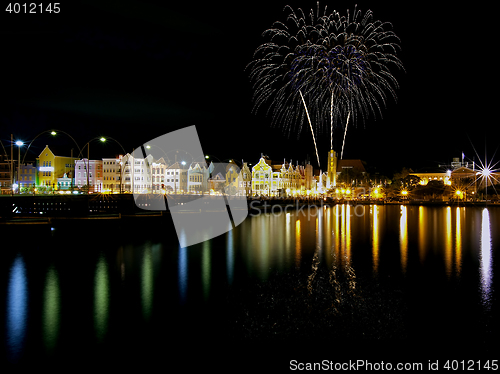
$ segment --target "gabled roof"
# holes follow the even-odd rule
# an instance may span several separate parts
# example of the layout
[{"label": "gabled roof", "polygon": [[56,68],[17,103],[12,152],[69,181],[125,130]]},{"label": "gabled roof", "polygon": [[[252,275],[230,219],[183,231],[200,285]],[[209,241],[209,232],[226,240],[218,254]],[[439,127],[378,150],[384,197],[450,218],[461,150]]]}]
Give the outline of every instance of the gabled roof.
[{"label": "gabled roof", "polygon": [[455,174],[474,174],[478,171],[476,171],[466,167],[460,167],[452,171],[452,175]]},{"label": "gabled roof", "polygon": [[219,171],[219,173],[211,178],[209,178],[209,180],[214,181],[225,181],[225,179],[221,173]]},{"label": "gabled roof", "polygon": [[[69,155],[60,156],[63,154],[59,148],[58,147],[50,146],[50,148],[47,144],[45,147],[40,153],[37,158],[39,158],[45,153],[49,152],[53,154],[55,158],[56,157],[72,157]],[[74,159],[78,159],[78,151],[74,152],[73,153],[73,157]]]},{"label": "gabled roof", "polygon": [[205,170],[207,169],[205,165],[199,162],[194,162],[190,165],[189,170],[201,170],[199,171]]},{"label": "gabled roof", "polygon": [[158,164],[162,164],[166,165],[167,164],[162,156],[160,159],[156,160],[155,160],[152,162]]}]

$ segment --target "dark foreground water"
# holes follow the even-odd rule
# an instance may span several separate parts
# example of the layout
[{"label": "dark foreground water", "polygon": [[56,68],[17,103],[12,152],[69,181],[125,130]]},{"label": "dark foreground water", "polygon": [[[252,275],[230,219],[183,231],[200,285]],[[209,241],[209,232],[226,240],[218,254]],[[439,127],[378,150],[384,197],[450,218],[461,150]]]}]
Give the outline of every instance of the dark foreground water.
[{"label": "dark foreground water", "polygon": [[243,370],[250,367],[262,368],[273,363],[278,369],[289,370],[291,360],[332,360],[336,362],[348,359],[418,360],[425,364],[439,356],[450,360],[499,359],[498,260],[500,208],[488,207],[349,206],[339,205],[306,211],[278,210],[250,217],[234,230],[212,240],[187,248],[180,248],[172,222],[159,222],[145,218],[128,221],[69,221],[55,227],[37,225],[1,226],[0,297],[2,360],[5,364],[59,365],[72,370],[82,365],[124,365],[141,362],[145,369],[154,362],[172,366]]}]

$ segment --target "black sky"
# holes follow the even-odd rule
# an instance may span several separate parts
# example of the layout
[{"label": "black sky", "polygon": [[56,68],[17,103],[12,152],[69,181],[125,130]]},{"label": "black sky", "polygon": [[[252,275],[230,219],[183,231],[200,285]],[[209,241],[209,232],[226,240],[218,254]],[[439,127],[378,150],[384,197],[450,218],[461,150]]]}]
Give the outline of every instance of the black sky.
[{"label": "black sky", "polygon": [[[60,14],[7,14],[2,8],[0,35],[2,54],[2,100],[0,106],[0,138],[5,146],[9,145],[11,132],[18,139],[29,141],[42,131],[56,128],[70,133],[81,146],[94,137],[105,135],[115,138],[129,151],[155,137],[189,125],[196,125],[204,151],[221,159],[234,158],[255,163],[262,152],[275,159],[303,160],[308,156],[316,167],[314,145],[307,126],[298,134],[287,134],[280,128],[271,128],[264,111],[252,114],[252,91],[245,66],[251,61],[254,50],[265,40],[260,35],[277,20],[285,20],[284,6],[316,8],[316,1],[268,1],[204,3],[145,1],[112,1],[62,2]],[[478,3],[468,7],[452,3],[369,2],[321,1],[321,5],[344,13],[356,4],[363,12],[371,8],[375,19],[390,21],[401,40],[401,58],[406,72],[394,72],[400,85],[397,102],[389,101],[382,115],[348,129],[344,157],[362,159],[378,170],[388,173],[405,166],[415,169],[451,162],[452,157],[475,157],[471,142],[482,158],[487,150],[490,159],[499,144],[496,104],[498,84],[494,12]],[[31,157],[47,144],[58,142],[70,149],[69,138],[54,139],[44,134],[33,143]],[[329,133],[318,133],[317,140],[321,161],[324,165],[330,142]],[[121,151],[117,145],[102,146],[96,143],[91,148],[96,157],[109,156]],[[343,134],[339,132],[335,137],[336,150],[340,151]]]}]

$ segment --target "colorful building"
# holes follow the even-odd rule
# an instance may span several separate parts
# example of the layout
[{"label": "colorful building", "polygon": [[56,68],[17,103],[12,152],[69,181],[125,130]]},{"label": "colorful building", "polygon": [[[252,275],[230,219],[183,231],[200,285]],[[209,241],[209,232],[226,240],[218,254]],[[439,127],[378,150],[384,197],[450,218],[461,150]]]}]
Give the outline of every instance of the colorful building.
[{"label": "colorful building", "polygon": [[252,195],[257,196],[270,196],[271,187],[272,181],[272,168],[269,161],[263,156],[262,156],[257,164],[252,167]]},{"label": "colorful building", "polygon": [[103,187],[102,191],[110,193],[118,193],[121,191],[122,173],[123,162],[122,164],[123,155],[119,155],[118,157],[114,158],[103,158],[103,167],[102,171],[103,177]]},{"label": "colorful building", "polygon": [[17,182],[20,188],[28,188],[35,187],[36,179],[36,167],[31,163],[21,164],[20,171],[19,175],[19,167],[17,168],[15,176],[16,181],[19,177],[20,178]]},{"label": "colorful building", "polygon": [[55,155],[53,151],[52,151],[47,144],[36,160],[38,178],[36,184],[38,186],[44,186],[56,188],[57,184],[58,178],[62,178],[65,174],[72,178],[74,177],[75,163],[78,159],[74,157],[60,156]]},{"label": "colorful building", "polygon": [[87,158],[75,161],[75,186],[79,188],[89,185],[89,192],[102,192],[103,188],[103,160],[88,160]]}]

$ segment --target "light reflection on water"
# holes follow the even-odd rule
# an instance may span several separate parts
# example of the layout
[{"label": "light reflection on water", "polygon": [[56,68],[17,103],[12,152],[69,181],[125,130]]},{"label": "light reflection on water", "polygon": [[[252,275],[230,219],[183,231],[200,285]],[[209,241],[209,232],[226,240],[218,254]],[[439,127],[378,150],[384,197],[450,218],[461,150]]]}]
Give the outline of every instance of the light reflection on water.
[{"label": "light reflection on water", "polygon": [[480,257],[481,291],[483,303],[489,309],[491,302],[491,294],[492,292],[491,287],[492,277],[491,234],[490,216],[487,207],[482,211],[481,230],[481,244]]},{"label": "light reflection on water", "polygon": [[[202,308],[204,304],[223,299],[228,287],[251,281],[267,282],[274,274],[301,271],[307,274],[307,291],[314,294],[318,271],[323,267],[328,269],[329,281],[340,296],[339,279],[346,279],[350,293],[357,292],[357,277],[378,280],[384,278],[409,279],[416,284],[427,279],[437,280],[441,274],[446,282],[460,281],[465,287],[475,286],[482,304],[489,310],[495,297],[495,251],[499,239],[492,227],[499,227],[500,208],[427,207],[407,206],[365,206],[361,208],[348,205],[337,205],[306,211],[288,211],[282,214],[263,214],[249,218],[235,229],[222,236],[187,248],[180,246],[173,236],[140,239],[136,242],[108,243],[93,262],[57,262],[61,252],[46,252],[47,263],[31,267],[33,253],[26,249],[10,257],[5,285],[5,338],[9,358],[14,361],[22,356],[27,336],[42,333],[43,351],[53,352],[58,346],[70,344],[71,336],[62,338],[62,323],[77,314],[79,321],[89,320],[94,328],[92,336],[102,341],[116,333],[110,326],[116,319],[127,323],[158,323],[154,316],[182,307]],[[65,285],[80,282],[81,274],[93,274],[93,280],[82,286],[83,293],[63,292]],[[71,305],[92,305],[92,309],[65,309],[60,306]],[[34,308],[32,300],[44,300]],[[56,234],[50,233],[54,241],[60,240]],[[82,243],[82,248],[91,248],[87,243]],[[138,306],[136,316],[133,311],[134,304]],[[96,251],[80,254],[91,256]],[[85,299],[85,294],[91,294],[93,298]],[[32,286],[37,283],[43,285],[39,288]]]},{"label": "light reflection on water", "polygon": [[48,352],[52,352],[56,346],[60,328],[60,291],[58,274],[54,266],[50,266],[46,278],[44,290],[43,311],[43,334],[45,347]]},{"label": "light reflection on water", "polygon": [[109,315],[109,285],[108,266],[103,254],[101,254],[97,263],[95,271],[94,284],[94,322],[95,332],[98,339],[101,340],[105,337],[107,331]]},{"label": "light reflection on water", "polygon": [[11,358],[14,362],[21,356],[26,335],[28,308],[28,288],[26,271],[24,262],[22,256],[18,255],[15,259],[12,265],[8,282],[7,299],[7,319],[6,324],[7,344]]}]

